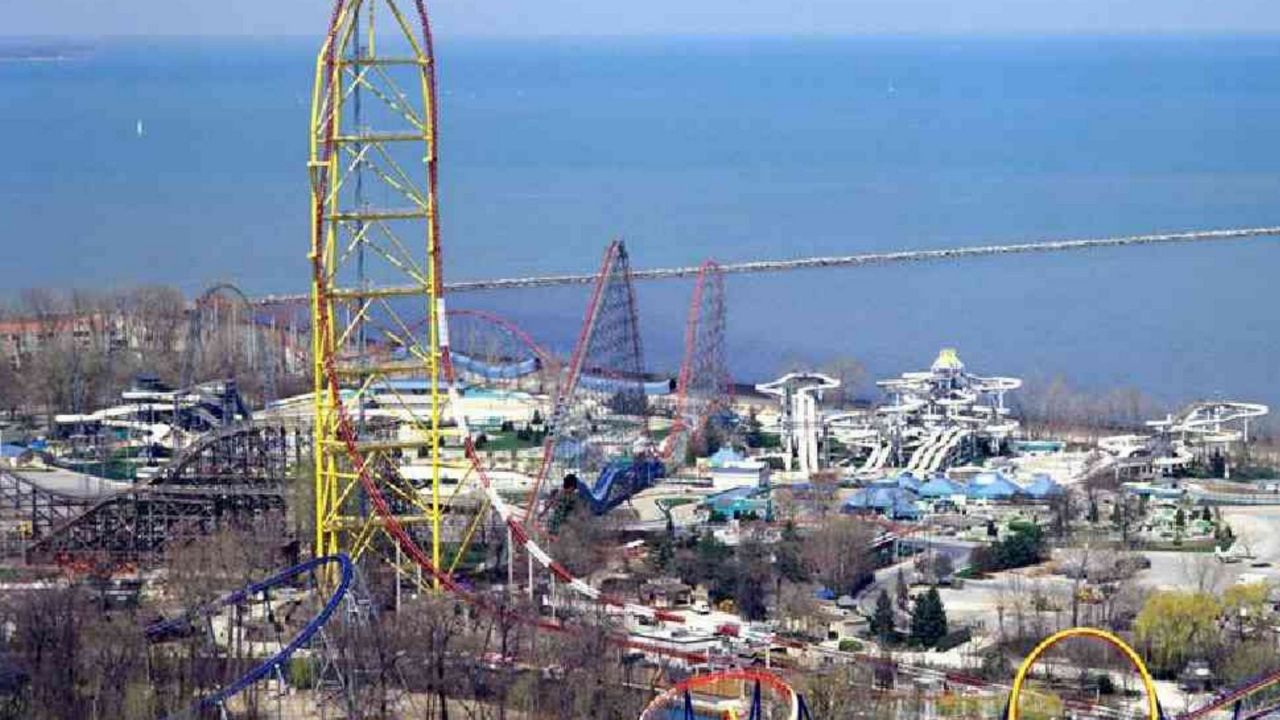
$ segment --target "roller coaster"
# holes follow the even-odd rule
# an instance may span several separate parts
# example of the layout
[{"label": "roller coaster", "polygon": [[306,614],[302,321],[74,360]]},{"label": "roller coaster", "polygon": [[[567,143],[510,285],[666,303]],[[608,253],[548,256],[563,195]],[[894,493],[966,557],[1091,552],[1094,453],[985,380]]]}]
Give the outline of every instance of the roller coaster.
[{"label": "roller coaster", "polygon": [[322,633],[324,628],[348,594],[354,579],[354,568],[347,555],[339,555],[315,558],[285,569],[270,577],[230,593],[209,604],[189,610],[174,618],[151,624],[145,631],[148,641],[155,645],[194,634],[212,637],[217,635],[213,619],[231,610],[238,618],[251,603],[263,604],[272,623],[279,622],[273,607],[283,590],[295,587],[300,578],[306,578],[308,591],[320,592],[321,585],[319,569],[331,567],[336,570],[337,582],[315,616],[305,621],[300,629],[289,639],[277,641],[279,649],[225,685],[200,698],[184,710],[171,714],[168,718],[198,717],[203,709],[217,709],[226,718],[228,700],[270,676],[284,677],[285,664],[301,649]]},{"label": "roller coaster", "polygon": [[[413,2],[409,15],[394,1],[338,0],[317,62],[311,139],[313,312],[317,556],[347,551],[355,561],[368,557],[388,562],[408,581],[416,582],[415,567],[433,588],[450,591],[479,608],[493,610],[491,601],[472,592],[449,571],[491,511],[505,528],[510,542],[583,599],[629,614],[674,621],[678,616],[608,596],[574,576],[533,541],[512,506],[497,493],[479,457],[466,416],[458,412],[461,393],[451,361],[447,311],[443,302],[436,192],[436,91],[430,27],[423,2]],[[345,393],[353,383],[358,395],[400,377],[421,377],[425,396],[389,400],[417,432],[393,438],[368,438],[368,425]],[[395,258],[394,268],[415,282],[413,293],[374,284],[358,258]],[[408,209],[380,208],[354,197],[359,176],[388,185],[392,196],[411,201]],[[429,309],[425,333],[411,334],[399,301],[414,296]],[[422,481],[403,471],[402,455],[411,450],[424,459]],[[396,123],[402,130],[368,132],[375,111],[379,122]],[[374,27],[390,28],[395,41],[373,42]],[[455,501],[478,489],[485,502],[463,506]],[[369,15],[376,6],[395,22],[376,25]],[[425,183],[413,182],[406,168],[425,168]],[[425,241],[425,246],[393,237],[396,229]],[[401,51],[407,46],[409,56],[376,56],[375,49]],[[451,488],[445,485],[446,470],[464,479]],[[379,354],[377,348],[394,346],[400,359]],[[530,618],[538,626],[559,631],[562,625]],[[356,106],[360,95],[373,96],[373,107]],[[605,263],[626,256],[614,245]],[[420,100],[410,101],[404,87],[414,88]],[[410,247],[423,248],[425,256],[405,253]],[[445,439],[462,449],[446,452]],[[403,71],[397,80],[389,70]],[[584,371],[580,361],[572,374]]]},{"label": "roller coaster", "polygon": [[[315,558],[146,630],[155,644],[211,624],[217,615],[255,601],[269,607],[278,591],[305,577],[312,588],[333,588],[318,613],[265,660],[201,698],[187,712],[218,707],[281,669],[292,656],[320,634],[352,587],[354,563],[366,559],[391,565],[402,582],[423,571],[424,587],[450,593],[483,613],[510,614],[452,572],[477,529],[494,523],[507,532],[510,553],[518,548],[577,596],[605,610],[661,621],[682,622],[682,616],[608,596],[574,575],[532,539],[527,523],[536,522],[541,480],[553,470],[599,471],[596,481],[575,486],[593,508],[609,509],[664,473],[662,459],[648,441],[648,403],[629,263],[623,244],[610,244],[552,415],[555,434],[541,473],[523,509],[499,495],[479,454],[461,402],[461,375],[468,373],[492,381],[515,379],[528,359],[453,350],[442,268],[438,201],[436,69],[430,25],[423,0],[336,0],[315,69],[310,154],[314,429],[308,448],[315,469]],[[93,550],[128,557],[162,550],[165,542],[205,532],[228,512],[264,513],[283,506],[283,483],[304,443],[278,429],[249,424],[226,428],[189,447],[150,485],[101,500],[80,517],[59,523],[54,501],[26,488],[19,490],[48,509],[40,516],[49,529],[32,550],[46,555]],[[694,717],[694,691],[726,680],[750,684],[750,720],[764,720],[764,692],[783,698],[790,720],[811,720],[804,698],[779,676],[752,668],[690,677],[653,700],[642,719],[679,701],[688,720]],[[705,370],[686,358],[679,383],[678,431],[695,432],[713,412],[724,381],[722,359],[712,358]],[[1124,651],[1143,677],[1151,718],[1163,717],[1144,664],[1122,640],[1101,631],[1078,629],[1050,637],[1029,656],[1013,682],[1006,717],[1018,720],[1018,698],[1035,661],[1058,640],[1081,635],[1101,639]],[[1277,672],[1260,678],[1181,718],[1193,720],[1234,703],[1280,680]],[[404,423],[388,434],[365,414],[363,398],[379,391]],[[619,646],[705,664],[709,656],[648,645],[616,632],[610,639]],[[518,621],[552,633],[574,630],[569,622],[519,615]],[[698,340],[702,327],[692,327],[687,345],[713,356],[724,349]],[[425,325],[406,322],[410,305],[428,310]],[[407,207],[378,206],[369,200],[388,196],[409,202]],[[403,397],[404,380],[422,383],[420,397]],[[478,491],[482,503],[454,503],[468,490]],[[700,282],[694,303],[704,312],[700,297],[716,293]],[[713,337],[722,309],[705,313]],[[375,27],[392,36],[391,42],[375,42]],[[704,266],[698,272],[717,279],[721,270]],[[702,401],[699,373],[713,399]],[[366,180],[388,191],[373,194]]]},{"label": "roller coaster", "polygon": [[1154,681],[1141,656],[1122,639],[1110,632],[1091,627],[1077,627],[1061,631],[1050,636],[1037,645],[1024,659],[1017,672],[1002,716],[1010,720],[1017,720],[1020,716],[1019,700],[1035,665],[1049,649],[1065,640],[1076,638],[1097,640],[1112,646],[1120,652],[1139,675],[1145,692],[1145,710],[1150,720],[1199,720],[1223,709],[1232,708],[1234,718],[1262,718],[1280,710],[1280,705],[1269,705],[1259,709],[1247,710],[1243,707],[1244,701],[1270,687],[1280,685],[1280,668],[1266,671],[1236,686],[1220,691],[1204,704],[1180,715],[1167,714],[1160,703]]},{"label": "roller coaster", "polygon": [[308,436],[291,428],[247,422],[228,426],[201,437],[199,441],[187,447],[148,483],[96,498],[71,498],[41,489],[36,483],[10,475],[0,481],[0,497],[10,494],[3,489],[10,486],[14,498],[26,497],[36,509],[32,513],[34,540],[27,551],[30,562],[92,559],[111,562],[135,562],[158,555],[171,543],[202,539],[224,524],[245,525],[269,514],[284,512],[285,486],[300,458],[306,456]]},{"label": "roller coaster", "polygon": [[[578,339],[554,405],[543,465],[528,495],[524,521],[535,523],[548,508],[557,488],[550,478],[581,478],[583,497],[594,498],[593,507],[601,507],[600,498],[611,495],[614,478],[638,477],[621,466],[625,462],[646,463],[655,452],[650,436],[650,409],[645,388],[644,365],[629,258],[625,245],[617,240],[608,246],[588,304]],[[599,476],[593,486],[584,478]]]},{"label": "roller coaster", "polygon": [[736,709],[712,710],[717,716],[732,720],[765,720],[771,716],[766,714],[765,688],[782,700],[785,706],[785,720],[813,720],[803,696],[780,676],[772,672],[756,668],[737,668],[692,676],[675,684],[653,699],[640,715],[640,720],[697,720],[708,715],[704,712],[700,714],[695,711],[694,693],[700,689],[717,688],[726,684],[741,684],[751,688],[747,716],[739,716]]}]

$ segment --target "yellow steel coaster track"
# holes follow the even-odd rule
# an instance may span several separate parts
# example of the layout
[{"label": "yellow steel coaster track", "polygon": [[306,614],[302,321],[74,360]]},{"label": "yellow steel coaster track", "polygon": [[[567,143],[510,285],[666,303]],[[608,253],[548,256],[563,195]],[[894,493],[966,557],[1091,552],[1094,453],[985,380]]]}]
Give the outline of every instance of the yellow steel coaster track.
[{"label": "yellow steel coaster track", "polygon": [[1007,720],[1017,720],[1020,716],[1019,702],[1030,672],[1042,655],[1059,642],[1072,638],[1088,638],[1103,641],[1119,650],[1139,674],[1146,694],[1146,709],[1150,720],[1164,720],[1158,699],[1153,679],[1145,663],[1135,650],[1115,634],[1100,629],[1088,627],[1075,627],[1055,633],[1038,644],[1024,660],[1015,676],[1004,715]]},{"label": "yellow steel coaster track", "polygon": [[[373,510],[360,484],[361,472],[375,477],[382,494],[392,503],[395,519],[429,547],[435,568],[456,566],[458,558],[445,558],[445,520],[449,515],[450,491],[441,489],[446,479],[464,487],[466,463],[445,460],[444,403],[440,318],[443,312],[437,190],[437,110],[431,35],[421,0],[337,0],[316,64],[310,130],[311,235],[315,442],[314,446],[315,554],[321,556],[344,552],[357,559],[372,552],[391,562],[395,546],[386,535],[386,520]],[[482,509],[465,509],[460,520],[469,529]]]},{"label": "yellow steel coaster track", "polygon": [[[533,541],[487,476],[469,434],[450,366],[447,314],[444,306],[438,219],[436,91],[430,29],[423,0],[336,0],[326,39],[316,61],[310,137],[312,302],[315,436],[315,552],[319,557],[345,551],[355,560],[372,555],[403,574],[428,575],[436,588],[454,592],[481,606],[485,603],[453,578],[478,533],[490,522],[557,581],[585,599],[629,614],[677,622],[681,617],[604,594],[573,575]],[[379,38],[377,28],[391,28]]]}]

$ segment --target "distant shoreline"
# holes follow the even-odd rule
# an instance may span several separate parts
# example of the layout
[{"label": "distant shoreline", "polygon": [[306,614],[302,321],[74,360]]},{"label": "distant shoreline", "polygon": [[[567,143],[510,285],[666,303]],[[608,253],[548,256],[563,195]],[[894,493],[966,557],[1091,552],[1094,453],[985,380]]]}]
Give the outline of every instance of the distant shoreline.
[{"label": "distant shoreline", "polygon": [[0,62],[21,63],[25,62],[30,63],[61,62],[73,60],[80,56],[56,54],[54,55],[16,55],[10,56],[0,55]]}]

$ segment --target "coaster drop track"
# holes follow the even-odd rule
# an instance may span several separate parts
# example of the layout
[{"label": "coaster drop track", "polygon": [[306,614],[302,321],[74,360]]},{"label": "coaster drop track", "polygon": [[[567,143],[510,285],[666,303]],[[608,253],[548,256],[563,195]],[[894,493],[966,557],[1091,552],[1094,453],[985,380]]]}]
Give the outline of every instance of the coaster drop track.
[{"label": "coaster drop track", "polygon": [[294,636],[282,644],[279,650],[226,685],[200,698],[183,711],[173,714],[169,718],[198,717],[203,709],[225,710],[227,701],[273,674],[283,677],[285,665],[293,655],[319,634],[347,595],[354,579],[354,567],[345,553],[333,556],[316,558],[283,570],[273,576],[230,593],[212,603],[188,611],[177,617],[150,625],[145,632],[149,641],[155,644],[196,632],[202,632],[202,626],[209,624],[212,617],[255,601],[270,604],[273,593],[296,586],[299,579],[306,579],[309,588],[318,591],[322,584],[319,572],[322,568],[336,570],[337,583],[315,616],[306,622]]}]

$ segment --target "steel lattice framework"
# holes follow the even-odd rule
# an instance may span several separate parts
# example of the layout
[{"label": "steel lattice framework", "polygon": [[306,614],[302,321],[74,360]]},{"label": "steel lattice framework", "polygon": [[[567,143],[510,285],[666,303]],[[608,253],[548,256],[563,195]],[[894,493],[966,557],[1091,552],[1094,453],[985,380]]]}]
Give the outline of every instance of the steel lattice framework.
[{"label": "steel lattice framework", "polygon": [[554,406],[542,470],[528,495],[526,519],[545,509],[547,497],[559,489],[559,483],[570,473],[577,474],[581,482],[594,485],[611,462],[642,457],[650,453],[650,409],[645,389],[643,353],[629,259],[625,245],[619,240],[608,245],[587,309],[584,321]]},{"label": "steel lattice framework", "polygon": [[[381,558],[406,574],[420,572],[435,585],[484,610],[494,611],[491,600],[468,589],[453,573],[471,535],[489,519],[503,523],[512,542],[580,598],[633,615],[678,622],[678,616],[604,594],[574,576],[535,543],[516,516],[518,511],[497,492],[478,456],[463,413],[450,360],[437,216],[436,95],[430,30],[423,2],[415,0],[413,20],[392,0],[337,0],[317,63],[311,129],[312,234],[316,554]],[[616,242],[606,256],[604,277],[619,278],[598,286],[583,337],[590,338],[598,319],[625,312],[634,361],[621,381],[639,383],[639,342],[625,250]],[[572,376],[580,379],[610,366],[589,364],[588,342],[580,342]],[[375,40],[375,6],[382,24],[391,26],[393,39]],[[675,655],[690,654],[646,646],[618,635],[617,644]],[[409,202],[399,209],[373,202],[391,197]],[[526,621],[548,630],[563,627],[530,616]],[[404,321],[425,316],[425,325]],[[636,401],[635,391],[621,394]],[[416,178],[406,168],[421,169]]]},{"label": "steel lattice framework", "polygon": [[179,390],[188,390],[200,382],[212,379],[235,381],[247,373],[253,381],[251,390],[262,406],[277,398],[277,378],[280,360],[273,346],[279,338],[279,334],[259,325],[257,317],[259,310],[239,288],[229,283],[219,283],[208,288],[196,299],[188,317],[187,334],[179,382]]},{"label": "steel lattice framework", "polygon": [[683,462],[686,446],[691,444],[696,453],[706,452],[706,437],[709,427],[732,409],[733,381],[729,372],[725,340],[726,318],[726,302],[723,271],[716,262],[708,260],[701,266],[690,303],[686,328],[684,353],[677,384],[677,405],[672,430],[664,447],[664,455],[676,463]]},{"label": "steel lattice framework", "polygon": [[[369,495],[386,502],[398,525],[416,533],[426,527],[434,566],[443,562],[442,520],[447,509],[440,489],[443,469],[443,368],[436,144],[437,112],[431,33],[422,1],[338,0],[316,65],[311,124],[312,258],[313,267],[312,310],[315,416],[316,555],[348,552],[353,558],[392,549],[383,532],[387,522],[369,507]],[[425,456],[425,477],[410,481],[399,469],[404,456]],[[429,321],[419,330],[403,319],[424,317]],[[378,494],[359,488],[362,482],[378,482]]]}]

